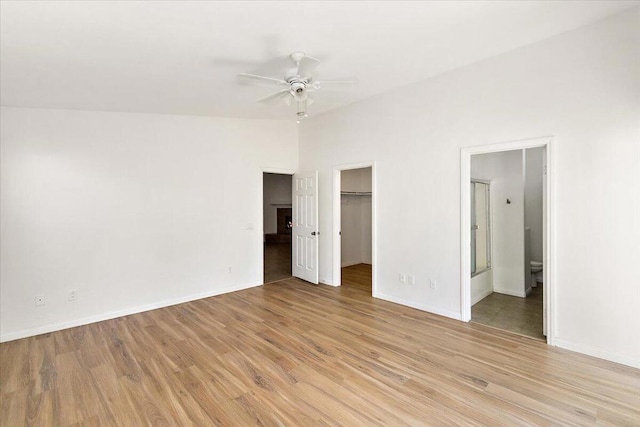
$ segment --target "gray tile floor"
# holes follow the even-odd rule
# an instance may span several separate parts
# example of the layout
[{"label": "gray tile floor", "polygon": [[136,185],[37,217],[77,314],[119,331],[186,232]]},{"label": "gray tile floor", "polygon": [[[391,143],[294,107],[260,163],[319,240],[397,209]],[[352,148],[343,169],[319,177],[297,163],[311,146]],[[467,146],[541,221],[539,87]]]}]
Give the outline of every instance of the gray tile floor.
[{"label": "gray tile floor", "polygon": [[543,286],[540,282],[537,287],[532,289],[532,293],[526,298],[516,297],[497,293],[493,293],[476,304],[472,308],[472,321],[478,323],[536,338],[545,339],[543,332]]}]

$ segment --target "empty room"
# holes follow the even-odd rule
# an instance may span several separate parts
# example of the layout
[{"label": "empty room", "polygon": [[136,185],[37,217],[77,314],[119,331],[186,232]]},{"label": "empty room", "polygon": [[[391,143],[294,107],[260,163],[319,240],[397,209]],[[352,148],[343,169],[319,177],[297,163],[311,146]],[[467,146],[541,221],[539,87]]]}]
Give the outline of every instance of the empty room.
[{"label": "empty room", "polygon": [[640,425],[640,1],[344,1],[0,1],[0,425],[355,426],[504,425]]}]

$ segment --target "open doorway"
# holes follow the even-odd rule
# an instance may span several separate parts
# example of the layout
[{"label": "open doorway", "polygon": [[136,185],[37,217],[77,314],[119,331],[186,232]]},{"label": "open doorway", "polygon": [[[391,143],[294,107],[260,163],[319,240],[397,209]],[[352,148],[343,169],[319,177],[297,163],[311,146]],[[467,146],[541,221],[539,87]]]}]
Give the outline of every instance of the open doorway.
[{"label": "open doorway", "polygon": [[468,320],[535,338],[550,341],[547,330],[550,323],[551,285],[549,243],[550,234],[548,221],[550,184],[547,178],[551,137],[490,146],[462,149],[462,177],[466,182],[462,191],[462,206],[466,211],[462,216],[463,266],[462,271],[463,295],[462,308],[463,320]]},{"label": "open doorway", "polygon": [[338,237],[337,244],[338,253],[334,260],[339,262],[335,267],[339,268],[336,284],[352,290],[363,291],[371,295],[374,293],[373,282],[373,229],[373,166],[336,169],[336,181],[333,189],[338,189],[339,202],[334,211],[334,220],[337,220]]},{"label": "open doorway", "polygon": [[263,215],[264,277],[264,284],[271,283],[292,277],[292,252],[291,248],[292,234],[292,174],[264,173],[263,174]]},{"label": "open doorway", "polygon": [[543,206],[542,201],[543,147],[472,155],[471,160],[470,204],[471,228],[471,273],[472,321],[539,339],[544,339],[543,322],[543,282],[540,274],[540,282],[530,279],[533,264],[541,272],[543,268],[542,249],[542,218]]}]

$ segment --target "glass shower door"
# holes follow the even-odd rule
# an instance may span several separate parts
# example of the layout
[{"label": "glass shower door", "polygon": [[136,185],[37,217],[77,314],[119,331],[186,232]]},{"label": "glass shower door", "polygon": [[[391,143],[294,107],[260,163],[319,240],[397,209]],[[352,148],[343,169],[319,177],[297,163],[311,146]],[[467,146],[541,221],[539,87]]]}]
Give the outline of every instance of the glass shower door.
[{"label": "glass shower door", "polygon": [[488,182],[476,181],[472,181],[471,186],[471,275],[474,276],[491,268],[490,259],[490,204],[489,195],[490,187]]}]

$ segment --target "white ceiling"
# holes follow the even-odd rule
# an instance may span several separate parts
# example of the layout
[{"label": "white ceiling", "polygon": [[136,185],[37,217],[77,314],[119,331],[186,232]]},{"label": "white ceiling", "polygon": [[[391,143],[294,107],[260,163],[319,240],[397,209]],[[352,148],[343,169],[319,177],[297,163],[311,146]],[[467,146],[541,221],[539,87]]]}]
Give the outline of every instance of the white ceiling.
[{"label": "white ceiling", "polygon": [[309,109],[310,115],[321,113],[594,22],[639,4],[627,1],[526,1],[338,2],[230,2],[142,1],[138,2],[78,1],[48,1],[38,2],[2,1],[0,29],[1,64],[0,101],[4,106],[16,106],[260,118],[294,118],[294,107],[258,104],[254,101],[279,88],[264,84],[242,81],[235,76],[242,71],[280,77],[290,65],[286,55],[299,49],[321,60],[316,76],[318,80],[357,77],[361,84],[343,93],[324,89],[315,94],[316,102]]}]

